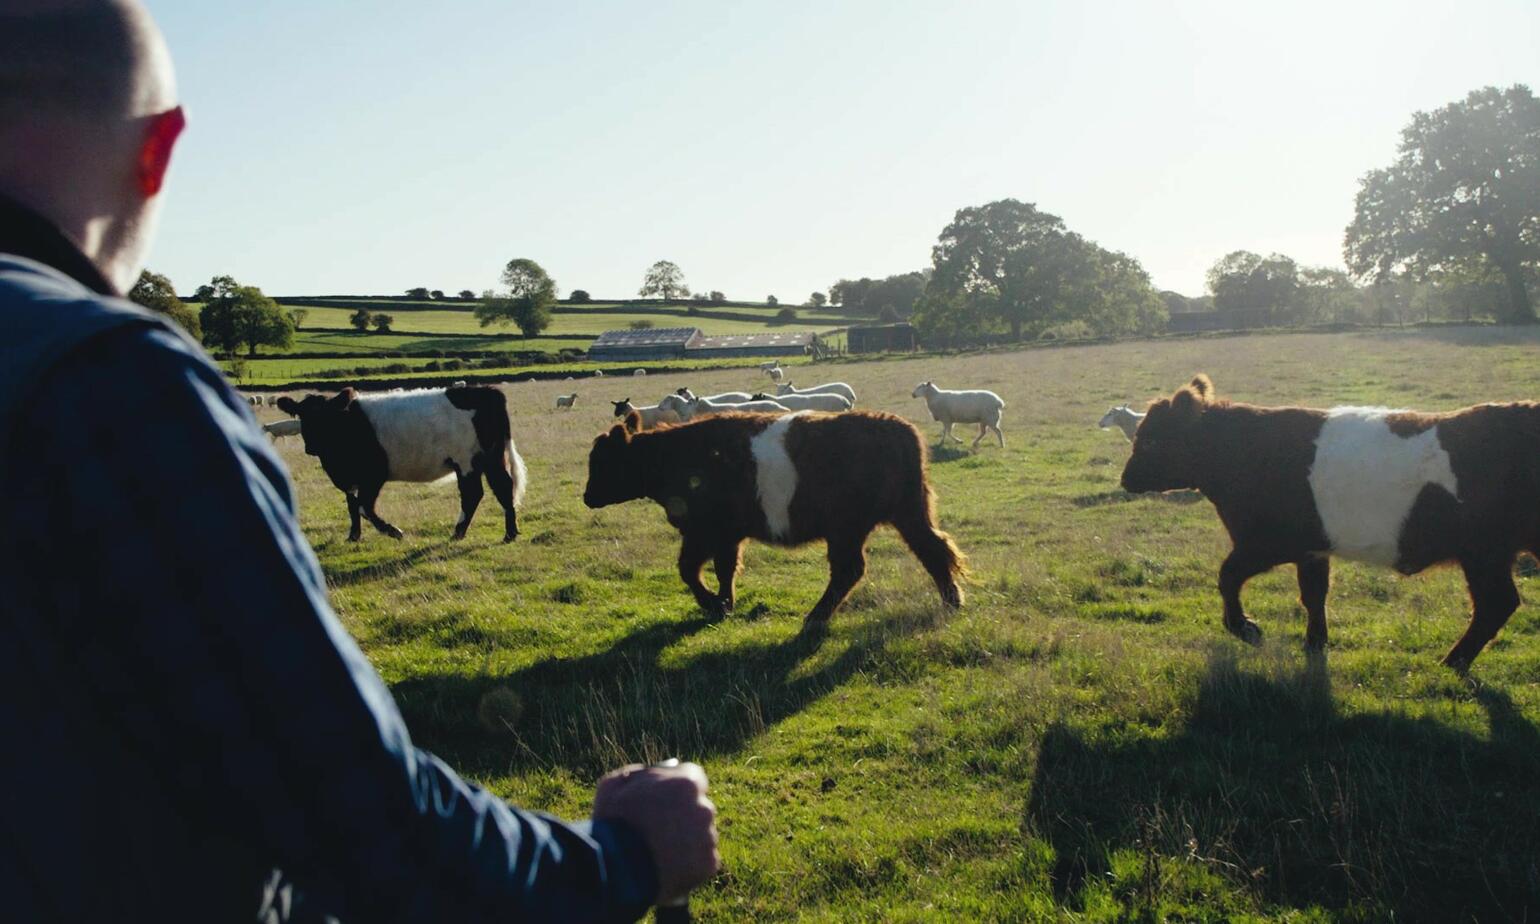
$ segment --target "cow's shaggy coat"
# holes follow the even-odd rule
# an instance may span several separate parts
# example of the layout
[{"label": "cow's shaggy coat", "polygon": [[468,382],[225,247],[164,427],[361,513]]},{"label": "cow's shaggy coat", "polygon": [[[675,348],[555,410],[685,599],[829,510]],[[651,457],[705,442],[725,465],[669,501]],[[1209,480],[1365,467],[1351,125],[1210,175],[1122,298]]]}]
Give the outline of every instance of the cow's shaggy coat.
[{"label": "cow's shaggy coat", "polygon": [[[810,622],[826,621],[864,575],[866,539],[879,524],[892,524],[928,571],[947,606],[960,606],[963,596],[957,582],[963,571],[962,557],[949,537],[934,526],[933,502],[921,436],[910,424],[892,415],[857,412],[840,415],[806,413],[787,415],[724,413],[683,425],[643,431],[637,414],[597,437],[590,454],[585,503],[593,509],[645,497],[657,502],[683,537],[678,562],[679,574],[702,608],[716,615],[731,609],[743,541],[750,538],[786,547],[822,539],[827,541],[831,576],[826,591],[806,617]],[[720,588],[713,595],[701,581],[701,570],[712,560]]]},{"label": "cow's shaggy coat", "polygon": [[1469,628],[1443,659],[1446,665],[1464,671],[1520,604],[1511,569],[1519,551],[1540,554],[1540,404],[1485,404],[1448,413],[1428,414],[1373,408],[1267,408],[1216,400],[1210,379],[1200,375],[1170,398],[1154,402],[1138,430],[1121,483],[1131,492],[1197,489],[1212,501],[1234,545],[1221,568],[1219,583],[1226,629],[1251,642],[1260,641],[1260,629],[1244,615],[1239,593],[1247,580],[1280,564],[1294,563],[1307,616],[1306,647],[1319,650],[1327,642],[1326,605],[1332,555],[1388,566],[1410,575],[1437,564],[1455,561],[1463,569],[1473,606]]},{"label": "cow's shaggy coat", "polygon": [[386,481],[431,482],[456,477],[463,508],[452,537],[462,539],[483,496],[481,481],[483,476],[505,512],[505,543],[518,535],[516,510],[527,482],[526,469],[513,444],[505,398],[496,388],[480,386],[360,395],[348,387],[335,396],[309,395],[298,402],[286,397],[279,400],[279,409],[299,419],[306,453],[318,457],[331,482],[346,496],[350,518],[350,541],[361,538],[361,515],[384,534],[400,539],[403,533],[378,515],[374,506]]}]

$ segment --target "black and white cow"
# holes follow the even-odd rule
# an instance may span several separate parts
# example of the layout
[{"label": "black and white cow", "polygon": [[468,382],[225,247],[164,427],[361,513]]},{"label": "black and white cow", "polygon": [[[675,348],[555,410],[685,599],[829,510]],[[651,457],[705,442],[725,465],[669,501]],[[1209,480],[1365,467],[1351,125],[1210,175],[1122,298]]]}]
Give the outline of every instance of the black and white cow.
[{"label": "black and white cow", "polygon": [[351,524],[348,540],[360,539],[362,514],[381,532],[399,540],[403,533],[378,515],[374,505],[386,481],[431,482],[456,477],[463,509],[454,529],[453,539],[463,538],[483,495],[481,480],[483,476],[505,513],[505,542],[512,542],[518,534],[516,510],[527,483],[526,466],[514,447],[504,394],[490,386],[474,386],[361,395],[347,387],[332,398],[313,393],[298,401],[281,397],[277,407],[300,420],[306,454],[317,456],[331,481],[346,495]]}]

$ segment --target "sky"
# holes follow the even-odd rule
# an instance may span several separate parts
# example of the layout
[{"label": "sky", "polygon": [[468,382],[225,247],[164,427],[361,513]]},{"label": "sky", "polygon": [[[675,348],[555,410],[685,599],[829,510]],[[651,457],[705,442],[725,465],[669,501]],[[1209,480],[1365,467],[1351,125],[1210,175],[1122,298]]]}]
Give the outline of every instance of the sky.
[{"label": "sky", "polygon": [[538,260],[565,293],[582,288],[599,298],[634,297],[646,268],[660,258],[678,263],[692,289],[797,303],[841,278],[875,277],[927,267],[935,239],[958,209],[1006,197],[1032,202],[1103,246],[1135,256],[1160,288],[1201,295],[1205,270],[1232,249],[1287,253],[1303,264],[1338,266],[1359,177],[1392,161],[1400,132],[1414,111],[1438,108],[1483,85],[1540,84],[1540,4],[1532,0],[1253,3],[1246,0],[1090,0],[1086,2],[854,0],[847,2],[404,0],[146,0],[171,44],[190,127],[177,151],[152,266],[185,293],[223,273],[275,295],[394,294],[415,286],[482,292],[515,256]]}]

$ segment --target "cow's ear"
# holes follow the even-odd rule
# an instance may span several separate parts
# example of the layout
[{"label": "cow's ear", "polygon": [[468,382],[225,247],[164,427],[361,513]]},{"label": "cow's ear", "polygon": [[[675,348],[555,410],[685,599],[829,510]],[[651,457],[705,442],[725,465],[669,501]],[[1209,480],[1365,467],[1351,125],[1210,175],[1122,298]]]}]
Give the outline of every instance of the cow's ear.
[{"label": "cow's ear", "polygon": [[1188,385],[1202,401],[1212,401],[1215,397],[1215,390],[1211,379],[1205,374],[1199,372]]},{"label": "cow's ear", "polygon": [[1170,405],[1173,411],[1180,416],[1194,416],[1202,411],[1205,401],[1192,386],[1188,385],[1178,390],[1172,398]]},{"label": "cow's ear", "polygon": [[628,435],[640,432],[643,428],[642,419],[640,413],[633,409],[626,417],[624,421],[624,429]]},{"label": "cow's ear", "polygon": [[336,410],[346,410],[355,402],[357,395],[355,389],[350,386],[343,389],[330,402]]},{"label": "cow's ear", "polygon": [[291,417],[298,416],[299,412],[299,404],[287,396],[277,398],[276,407]]}]

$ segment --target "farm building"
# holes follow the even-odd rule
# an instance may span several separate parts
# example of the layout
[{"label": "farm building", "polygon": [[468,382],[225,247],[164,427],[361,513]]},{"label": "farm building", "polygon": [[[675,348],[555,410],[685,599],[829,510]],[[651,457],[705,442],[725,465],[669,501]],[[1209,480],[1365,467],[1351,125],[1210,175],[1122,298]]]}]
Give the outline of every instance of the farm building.
[{"label": "farm building", "polygon": [[804,331],[709,336],[701,335],[690,342],[687,348],[688,356],[731,357],[753,357],[770,358],[788,356],[800,356],[806,354],[813,344],[814,334]]},{"label": "farm building", "polygon": [[590,359],[603,362],[635,361],[684,358],[688,342],[702,335],[697,327],[632,330],[613,330],[602,333],[587,350]]},{"label": "farm building", "polygon": [[917,339],[914,327],[907,323],[874,326],[852,327],[847,330],[847,350],[852,353],[889,352],[894,351],[913,352],[917,347]]},{"label": "farm building", "polygon": [[613,362],[689,358],[757,357],[767,358],[802,355],[808,352],[815,338],[811,332],[801,331],[707,336],[698,327],[634,330],[616,330],[603,332],[588,349],[589,359],[602,362]]}]

